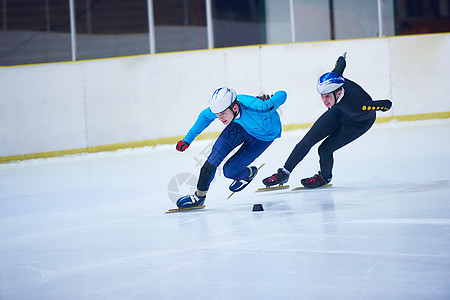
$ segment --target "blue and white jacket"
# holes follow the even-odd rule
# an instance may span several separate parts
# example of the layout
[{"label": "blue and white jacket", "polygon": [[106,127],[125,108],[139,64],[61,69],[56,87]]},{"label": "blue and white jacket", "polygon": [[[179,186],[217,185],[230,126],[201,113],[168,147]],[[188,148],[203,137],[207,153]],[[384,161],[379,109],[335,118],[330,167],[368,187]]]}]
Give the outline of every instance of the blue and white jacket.
[{"label": "blue and white jacket", "polygon": [[[261,100],[257,97],[243,94],[237,95],[237,99],[239,102],[240,112],[240,116],[233,121],[242,126],[247,133],[260,140],[265,141],[271,141],[281,136],[282,127],[279,115],[277,111],[278,107],[285,103],[288,94],[284,91],[277,91],[272,97],[267,100]],[[191,144],[193,140],[217,118],[216,114],[212,113],[209,107],[201,112],[196,121],[192,127],[184,138],[185,141]]]}]

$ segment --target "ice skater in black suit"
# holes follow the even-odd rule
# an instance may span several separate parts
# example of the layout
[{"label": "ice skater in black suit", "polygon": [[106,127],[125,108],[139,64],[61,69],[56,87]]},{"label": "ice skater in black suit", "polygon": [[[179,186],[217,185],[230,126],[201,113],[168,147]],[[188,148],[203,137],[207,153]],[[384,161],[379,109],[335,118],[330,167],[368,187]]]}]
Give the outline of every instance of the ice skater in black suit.
[{"label": "ice skater in black suit", "polygon": [[279,168],[277,172],[271,176],[264,179],[262,183],[268,187],[286,183],[292,171],[307,154],[313,145],[324,139],[318,149],[320,170],[317,174],[311,177],[302,179],[301,183],[308,188],[315,188],[329,183],[332,179],[333,153],[361,136],[371,128],[376,118],[376,110],[387,111],[391,108],[392,104],[391,100],[383,100],[373,101],[369,94],[362,89],[358,84],[342,76],[346,65],[346,52],[338,58],[332,72],[324,73],[317,82],[317,89],[325,106],[329,109],[322,114],[303,138],[295,147],[286,161],[283,168]]}]

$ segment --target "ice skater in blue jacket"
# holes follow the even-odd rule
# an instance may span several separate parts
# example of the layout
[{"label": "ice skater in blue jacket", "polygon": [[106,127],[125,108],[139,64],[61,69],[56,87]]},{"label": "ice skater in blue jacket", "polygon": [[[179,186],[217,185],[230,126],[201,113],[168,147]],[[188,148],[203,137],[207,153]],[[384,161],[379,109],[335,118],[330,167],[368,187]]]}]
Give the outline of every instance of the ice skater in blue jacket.
[{"label": "ice skater in blue jacket", "polygon": [[214,144],[212,150],[200,171],[196,193],[182,197],[177,202],[178,208],[187,208],[203,205],[211,182],[214,177],[217,168],[232,150],[239,146],[239,150],[224,164],[223,169],[224,176],[233,180],[229,188],[233,192],[241,191],[254,179],[257,173],[257,168],[249,165],[266,150],[273,141],[281,136],[282,127],[277,108],[286,101],[287,95],[286,91],[278,91],[273,96],[265,95],[261,96],[237,95],[233,89],[224,87],[216,90],[210,98],[209,107],[201,112],[196,121],[183,140],[179,141],[176,146],[177,151],[185,151],[197,136],[217,118],[226,126]]}]

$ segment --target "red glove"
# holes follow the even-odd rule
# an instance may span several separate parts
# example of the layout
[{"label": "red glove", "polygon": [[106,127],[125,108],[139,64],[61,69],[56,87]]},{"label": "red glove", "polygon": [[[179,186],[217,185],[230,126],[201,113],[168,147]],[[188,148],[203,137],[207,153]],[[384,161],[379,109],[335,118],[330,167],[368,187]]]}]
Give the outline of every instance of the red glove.
[{"label": "red glove", "polygon": [[176,146],[176,149],[181,152],[185,151],[190,145],[190,144],[183,140],[182,140],[178,142]]}]

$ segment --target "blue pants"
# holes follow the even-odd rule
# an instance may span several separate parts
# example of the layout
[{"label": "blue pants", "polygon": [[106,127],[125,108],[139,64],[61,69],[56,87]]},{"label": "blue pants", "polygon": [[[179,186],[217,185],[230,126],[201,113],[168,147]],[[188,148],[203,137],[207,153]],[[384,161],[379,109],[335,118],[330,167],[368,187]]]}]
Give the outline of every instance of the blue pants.
[{"label": "blue pants", "polygon": [[240,145],[242,145],[237,152],[227,161],[223,167],[224,176],[231,179],[238,180],[248,178],[250,175],[250,171],[247,167],[258,157],[262,154],[273,141],[262,141],[252,136],[245,131],[242,126],[232,121],[222,132],[214,144],[211,152],[207,160],[201,170],[197,188],[202,191],[207,191],[211,182],[214,177],[216,169],[231,151]]}]

